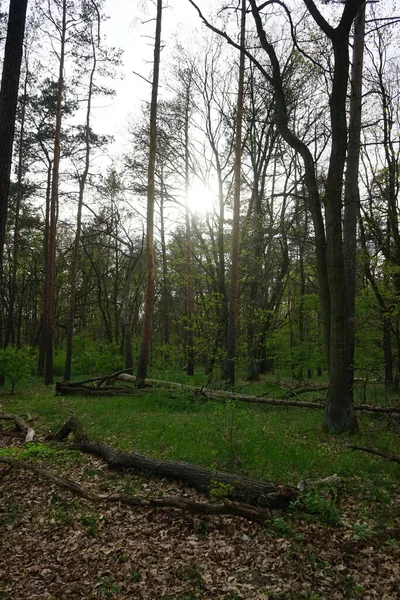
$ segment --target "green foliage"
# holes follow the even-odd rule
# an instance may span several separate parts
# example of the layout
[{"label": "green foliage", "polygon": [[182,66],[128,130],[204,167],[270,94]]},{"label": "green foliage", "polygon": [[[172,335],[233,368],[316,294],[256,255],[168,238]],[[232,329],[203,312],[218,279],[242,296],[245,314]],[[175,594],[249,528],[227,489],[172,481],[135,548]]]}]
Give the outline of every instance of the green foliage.
[{"label": "green foliage", "polygon": [[116,594],[120,591],[120,586],[116,584],[115,579],[111,576],[104,576],[99,579],[98,584],[98,591],[101,598],[105,598],[109,599],[114,598]]},{"label": "green foliage", "polygon": [[[124,365],[124,359],[120,351],[118,344],[114,343],[101,342],[94,340],[90,335],[80,334],[74,337],[72,368],[74,374],[87,375],[92,376],[115,372],[123,369]],[[54,374],[62,376],[64,371],[66,354],[64,349],[59,349],[56,354],[54,361]]]},{"label": "green foliage", "polygon": [[96,538],[98,537],[98,522],[99,518],[97,515],[89,514],[85,514],[81,519],[82,524],[86,527],[87,527],[87,535]]},{"label": "green foliage", "polygon": [[334,499],[316,489],[311,489],[311,490],[298,498],[291,506],[292,511],[308,515],[313,520],[318,520],[326,524],[339,524],[341,521],[341,516],[340,511],[336,508]]},{"label": "green foliage", "polygon": [[7,348],[0,350],[0,372],[11,385],[11,393],[14,394],[16,385],[24,379],[32,375],[34,368],[34,357],[32,349],[28,345],[18,349],[16,346],[7,346]]},{"label": "green foliage", "polygon": [[209,494],[212,500],[216,502],[223,502],[227,500],[233,495],[234,489],[233,485],[229,484],[225,484],[219,481],[215,480],[211,480],[209,488]]},{"label": "green foliage", "polygon": [[29,442],[22,447],[14,447],[0,448],[0,456],[9,456],[18,460],[41,459],[54,459],[58,454],[57,450],[47,444],[36,442]]},{"label": "green foliage", "polygon": [[284,537],[291,538],[294,534],[294,530],[293,526],[284,519],[280,517],[276,517],[269,524],[265,532],[270,533],[279,538]]}]

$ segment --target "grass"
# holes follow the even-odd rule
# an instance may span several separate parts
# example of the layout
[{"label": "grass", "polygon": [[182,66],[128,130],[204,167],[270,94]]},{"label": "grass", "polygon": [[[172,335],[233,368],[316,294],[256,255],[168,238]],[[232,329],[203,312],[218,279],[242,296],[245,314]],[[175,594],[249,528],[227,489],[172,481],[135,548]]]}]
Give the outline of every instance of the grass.
[{"label": "grass", "polygon": [[21,393],[3,398],[3,411],[21,414],[28,413],[39,416],[41,426],[45,429],[55,430],[73,413],[79,417],[90,437],[104,440],[123,450],[134,450],[164,459],[182,460],[203,465],[210,468],[233,470],[284,483],[296,483],[301,479],[321,477],[334,473],[345,476],[356,473],[362,477],[376,476],[378,470],[395,477],[399,475],[399,466],[369,455],[350,451],[346,448],[347,441],[359,445],[374,446],[395,454],[400,452],[399,429],[396,433],[388,428],[388,419],[359,413],[360,433],[350,438],[346,436],[334,437],[324,433],[321,426],[321,410],[275,407],[228,401],[207,401],[184,390],[171,390],[159,388],[139,390],[131,397],[90,398],[82,397],[56,397],[52,388],[46,388],[35,382],[31,382]]}]

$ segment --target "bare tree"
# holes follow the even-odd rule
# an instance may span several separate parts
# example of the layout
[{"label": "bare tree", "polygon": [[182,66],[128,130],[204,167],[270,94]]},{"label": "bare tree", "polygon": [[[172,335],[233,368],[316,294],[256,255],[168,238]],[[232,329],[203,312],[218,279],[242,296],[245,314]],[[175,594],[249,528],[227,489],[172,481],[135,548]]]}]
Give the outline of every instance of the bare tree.
[{"label": "bare tree", "polygon": [[157,132],[157,103],[159,76],[161,45],[162,0],[157,0],[156,30],[155,35],[152,88],[150,114],[150,138],[148,172],[147,203],[146,249],[147,263],[147,275],[142,337],[137,370],[137,378],[139,383],[143,383],[146,377],[149,357],[154,301],[154,215],[155,193],[155,174],[156,154]]},{"label": "bare tree", "polygon": [[[230,290],[228,325],[227,336],[227,351],[224,369],[224,377],[230,384],[235,385],[235,368],[238,308],[239,276],[239,235],[240,213],[241,173],[242,159],[242,132],[244,92],[245,55],[243,51],[240,53],[237,103],[236,114],[235,149],[234,174],[234,195],[233,218],[232,245],[232,260]],[[245,46],[246,4],[246,0],[242,0],[241,11],[240,38],[240,46],[243,50]]]}]

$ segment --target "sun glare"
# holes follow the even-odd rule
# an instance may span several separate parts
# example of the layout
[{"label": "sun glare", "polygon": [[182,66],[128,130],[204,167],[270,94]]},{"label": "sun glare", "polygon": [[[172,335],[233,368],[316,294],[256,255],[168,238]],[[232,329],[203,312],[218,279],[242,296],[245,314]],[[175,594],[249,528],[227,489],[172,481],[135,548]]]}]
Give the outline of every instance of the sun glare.
[{"label": "sun glare", "polygon": [[200,214],[204,215],[213,211],[215,206],[215,195],[211,189],[198,179],[195,179],[190,186],[188,196],[188,202],[189,210],[194,214]]}]

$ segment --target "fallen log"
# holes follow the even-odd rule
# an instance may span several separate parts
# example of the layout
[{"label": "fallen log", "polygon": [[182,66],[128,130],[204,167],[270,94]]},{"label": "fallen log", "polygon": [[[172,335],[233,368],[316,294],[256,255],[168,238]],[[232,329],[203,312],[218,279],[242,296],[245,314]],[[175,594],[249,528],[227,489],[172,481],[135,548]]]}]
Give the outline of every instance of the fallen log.
[{"label": "fallen log", "polygon": [[25,437],[24,442],[26,443],[31,441],[34,439],[35,433],[34,429],[27,424],[23,419],[18,416],[14,414],[0,414],[0,420],[14,421],[16,431],[21,432]]},{"label": "fallen log", "polygon": [[385,459],[393,462],[400,463],[400,457],[394,455],[388,454],[378,450],[366,447],[362,447],[354,445],[348,444],[347,447],[351,449],[365,452],[369,453],[385,458]]},{"label": "fallen log", "polygon": [[[271,406],[292,407],[319,409],[324,409],[326,403],[319,401],[310,401],[270,398],[262,396],[255,396],[235,393],[223,390],[214,390],[203,387],[197,387],[174,382],[150,379],[145,379],[145,387],[161,387],[169,389],[174,389],[185,390],[199,396],[213,400],[230,399],[234,401],[259,404],[263,404]],[[73,394],[80,395],[107,396],[126,396],[136,393],[136,389],[129,387],[123,387],[109,384],[109,382],[121,381],[136,384],[136,377],[123,372],[119,372],[107,377],[99,378],[82,382],[58,382],[56,385],[56,395],[69,395]],[[358,411],[386,414],[400,414],[400,406],[390,407],[383,407],[364,404],[355,404],[354,408]],[[86,385],[88,383],[92,384],[90,386]]]},{"label": "fallen log", "polygon": [[88,500],[98,502],[109,503],[117,503],[132,506],[167,508],[174,508],[184,510],[193,514],[208,515],[228,515],[239,516],[251,521],[263,523],[270,517],[270,513],[264,510],[256,508],[252,506],[241,503],[228,502],[220,503],[207,503],[191,501],[181,497],[167,497],[155,498],[139,496],[99,495],[85,488],[73,480],[56,475],[42,468],[32,464],[16,460],[10,457],[0,457],[0,464],[6,464],[13,468],[18,468],[33,472],[46,479],[58,486]]},{"label": "fallen log", "polygon": [[65,382],[56,382],[56,395],[71,395],[94,396],[98,397],[103,396],[109,397],[116,396],[128,396],[133,394],[134,390],[131,388],[109,385],[104,387],[100,387],[84,385],[76,385],[78,384],[70,385]]},{"label": "fallen log", "polygon": [[120,452],[103,442],[91,441],[84,432],[82,426],[76,418],[72,417],[52,438],[58,440],[65,440],[70,433],[74,433],[75,441],[68,447],[93,455],[102,459],[113,469],[130,469],[153,476],[179,481],[207,495],[213,494],[225,496],[231,500],[242,502],[258,508],[285,508],[298,497],[299,492],[296,488],[258,480],[250,477],[207,469],[193,464],[181,461],[171,461],[155,459],[135,452],[128,453]]}]

